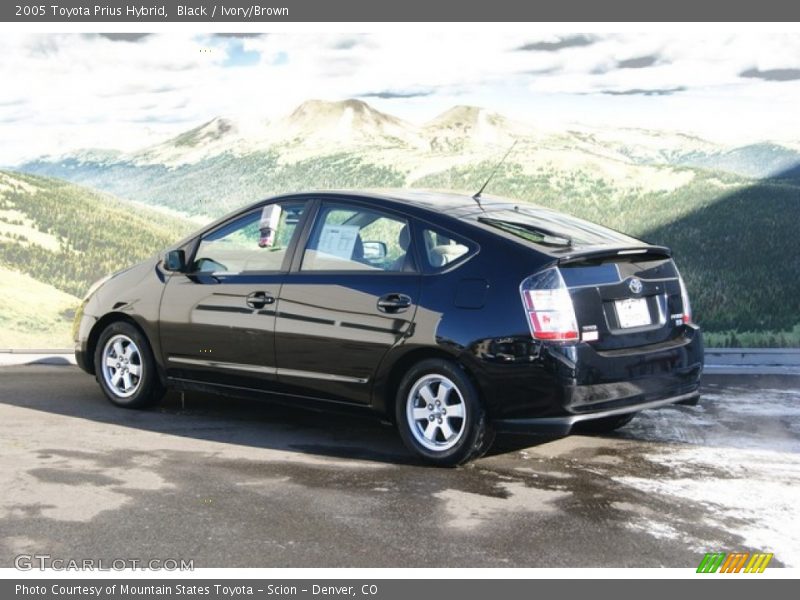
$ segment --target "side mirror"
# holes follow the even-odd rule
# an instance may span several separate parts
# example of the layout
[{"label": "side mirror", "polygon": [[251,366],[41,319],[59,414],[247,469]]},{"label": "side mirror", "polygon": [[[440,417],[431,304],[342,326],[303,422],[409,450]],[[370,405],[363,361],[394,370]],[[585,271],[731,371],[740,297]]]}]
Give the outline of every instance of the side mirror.
[{"label": "side mirror", "polygon": [[365,241],[362,243],[363,249],[363,258],[367,260],[383,260],[387,255],[388,251],[387,246],[384,242],[378,241]]},{"label": "side mirror", "polygon": [[165,270],[177,272],[185,272],[187,268],[185,251],[181,249],[176,250],[171,250],[167,252],[163,264]]}]

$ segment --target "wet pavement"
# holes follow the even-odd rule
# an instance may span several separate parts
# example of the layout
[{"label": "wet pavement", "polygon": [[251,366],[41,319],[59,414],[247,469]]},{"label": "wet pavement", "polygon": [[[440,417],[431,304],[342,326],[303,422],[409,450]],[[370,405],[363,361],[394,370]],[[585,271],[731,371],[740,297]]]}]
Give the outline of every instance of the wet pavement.
[{"label": "wet pavement", "polygon": [[274,567],[341,566],[375,567],[642,566],[696,567],[705,552],[759,551],[776,553],[771,566],[800,565],[800,377],[723,376],[707,378],[699,407],[671,407],[644,413],[617,434],[598,436],[575,435],[559,439],[504,437],[488,456],[456,470],[424,467],[406,452],[394,430],[375,421],[195,394],[170,395],[160,409],[143,412],[120,410],[108,404],[92,378],[69,366],[0,367],[0,566],[9,567],[20,553],[46,553],[63,559],[193,559],[196,567]]}]

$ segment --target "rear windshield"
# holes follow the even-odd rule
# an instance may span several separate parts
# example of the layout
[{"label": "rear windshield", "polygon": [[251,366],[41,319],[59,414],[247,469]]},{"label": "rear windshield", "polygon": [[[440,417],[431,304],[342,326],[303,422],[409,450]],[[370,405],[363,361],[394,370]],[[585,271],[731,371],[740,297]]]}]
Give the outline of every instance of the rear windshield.
[{"label": "rear windshield", "polygon": [[622,245],[640,245],[640,241],[614,230],[559,212],[542,208],[516,207],[512,210],[491,210],[475,216],[479,222],[534,243],[555,247]]}]

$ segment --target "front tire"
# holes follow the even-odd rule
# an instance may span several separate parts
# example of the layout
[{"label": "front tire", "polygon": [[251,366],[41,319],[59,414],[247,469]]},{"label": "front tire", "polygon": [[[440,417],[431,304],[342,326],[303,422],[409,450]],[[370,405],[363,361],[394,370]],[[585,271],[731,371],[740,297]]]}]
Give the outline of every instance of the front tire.
[{"label": "front tire", "polygon": [[410,450],[427,461],[440,466],[456,466],[483,455],[491,445],[494,434],[476,388],[461,368],[453,362],[440,359],[428,359],[415,364],[403,377],[398,390],[395,405],[395,416],[401,439]]},{"label": "front tire", "polygon": [[107,398],[115,405],[126,408],[143,408],[154,405],[163,397],[165,390],[158,377],[154,358],[147,339],[137,328],[127,322],[114,322],[107,326],[100,335],[95,351],[94,360],[96,377]]}]

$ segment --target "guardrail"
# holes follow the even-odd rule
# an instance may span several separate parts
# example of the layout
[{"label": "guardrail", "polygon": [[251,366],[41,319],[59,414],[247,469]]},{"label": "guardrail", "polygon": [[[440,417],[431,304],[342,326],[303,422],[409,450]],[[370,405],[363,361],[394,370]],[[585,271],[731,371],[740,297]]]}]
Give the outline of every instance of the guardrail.
[{"label": "guardrail", "polygon": [[0,354],[51,354],[55,355],[68,354],[72,354],[73,350],[67,348],[63,349],[29,349],[7,348],[0,348]]},{"label": "guardrail", "polygon": [[800,375],[800,348],[705,348],[705,372],[709,374],[777,374]]},{"label": "guardrail", "polygon": [[39,364],[50,365],[74,365],[76,364],[73,350],[67,349],[8,349],[0,348],[0,366],[31,365]]},{"label": "guardrail", "polygon": [[735,364],[789,365],[800,366],[800,348],[705,348],[706,363],[710,362],[729,364]]}]

